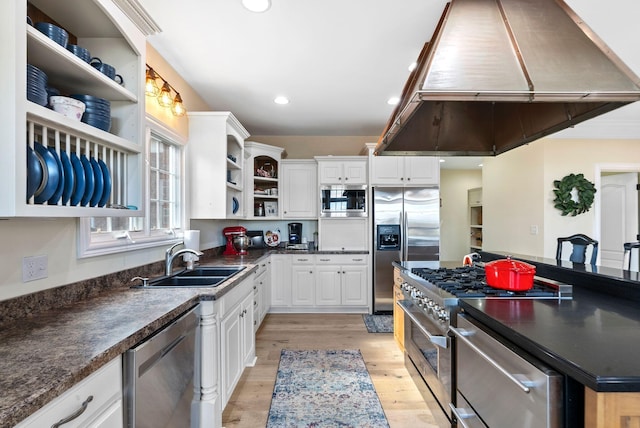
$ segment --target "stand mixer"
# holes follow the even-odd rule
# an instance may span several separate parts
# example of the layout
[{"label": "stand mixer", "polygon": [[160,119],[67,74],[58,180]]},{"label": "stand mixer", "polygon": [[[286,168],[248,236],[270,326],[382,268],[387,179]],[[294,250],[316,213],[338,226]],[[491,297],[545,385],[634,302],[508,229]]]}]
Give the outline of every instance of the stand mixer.
[{"label": "stand mixer", "polygon": [[[246,255],[247,251],[246,249],[248,245],[248,237],[246,237],[246,228],[239,226],[234,226],[232,227],[225,227],[223,230],[223,234],[226,238],[227,242],[223,255]],[[239,251],[234,244],[234,239],[241,236],[245,237],[245,244],[247,245],[242,245]]]}]

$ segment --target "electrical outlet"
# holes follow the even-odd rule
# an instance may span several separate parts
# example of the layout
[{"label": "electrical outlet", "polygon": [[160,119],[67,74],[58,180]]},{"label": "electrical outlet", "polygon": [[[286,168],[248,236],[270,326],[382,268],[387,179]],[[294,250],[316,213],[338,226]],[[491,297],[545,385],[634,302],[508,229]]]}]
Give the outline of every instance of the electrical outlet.
[{"label": "electrical outlet", "polygon": [[536,225],[531,225],[530,228],[530,234],[533,235],[537,235],[538,233],[538,226]]},{"label": "electrical outlet", "polygon": [[23,282],[27,282],[39,279],[47,278],[48,274],[48,258],[45,254],[40,256],[36,256],[24,257],[22,265],[23,275]]}]

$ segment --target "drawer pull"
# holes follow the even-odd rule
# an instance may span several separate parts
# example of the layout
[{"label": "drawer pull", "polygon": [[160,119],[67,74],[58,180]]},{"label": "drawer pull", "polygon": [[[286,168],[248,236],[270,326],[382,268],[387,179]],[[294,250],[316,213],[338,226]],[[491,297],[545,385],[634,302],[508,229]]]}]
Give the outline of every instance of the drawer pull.
[{"label": "drawer pull", "polygon": [[321,257],[320,261],[326,262],[331,260],[329,259],[322,259]]},{"label": "drawer pull", "polygon": [[365,260],[362,258],[354,258],[351,260],[358,262]]},{"label": "drawer pull", "polygon": [[89,403],[93,400],[93,396],[91,395],[82,403],[80,408],[72,414],[62,419],[56,423],[51,426],[51,428],[57,428],[64,424],[65,424],[77,418],[85,412],[87,408]]},{"label": "drawer pull", "polygon": [[307,261],[310,259],[304,258],[298,258],[297,261]]}]

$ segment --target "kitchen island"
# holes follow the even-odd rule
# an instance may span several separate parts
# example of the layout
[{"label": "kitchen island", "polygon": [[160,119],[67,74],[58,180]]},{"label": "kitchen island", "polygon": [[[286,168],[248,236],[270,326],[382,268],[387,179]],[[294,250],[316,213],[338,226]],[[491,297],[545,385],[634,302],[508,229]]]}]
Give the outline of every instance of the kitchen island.
[{"label": "kitchen island", "polygon": [[[536,265],[538,275],[573,284],[573,300],[548,300],[500,299],[494,300],[464,299],[459,302],[462,311],[485,326],[491,331],[562,373],[584,385],[584,409],[585,427],[625,427],[623,420],[640,422],[640,365],[637,356],[640,351],[640,305],[638,298],[640,283],[636,281],[637,273],[608,268],[581,265],[542,258],[513,255],[513,258],[529,262]],[[502,258],[507,254],[482,252],[482,260],[487,261]]]}]

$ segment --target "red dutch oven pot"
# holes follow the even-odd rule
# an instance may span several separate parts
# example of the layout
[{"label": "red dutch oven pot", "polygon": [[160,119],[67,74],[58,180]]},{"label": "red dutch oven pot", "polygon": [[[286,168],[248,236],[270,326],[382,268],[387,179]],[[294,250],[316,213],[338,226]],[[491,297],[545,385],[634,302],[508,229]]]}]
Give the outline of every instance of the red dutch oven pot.
[{"label": "red dutch oven pot", "polygon": [[525,291],[533,288],[533,280],[536,270],[535,266],[524,262],[513,260],[507,258],[493,261],[485,264],[486,281],[488,285],[497,288],[512,291]]}]

